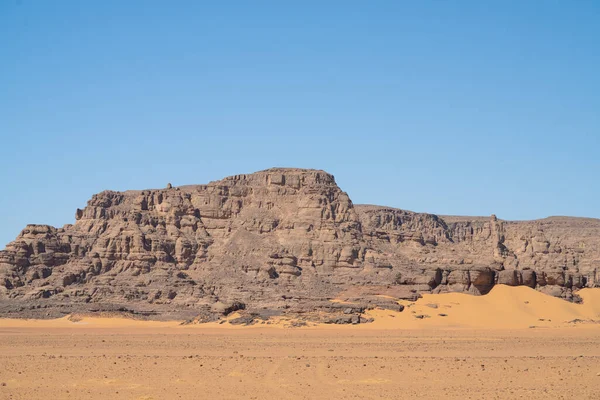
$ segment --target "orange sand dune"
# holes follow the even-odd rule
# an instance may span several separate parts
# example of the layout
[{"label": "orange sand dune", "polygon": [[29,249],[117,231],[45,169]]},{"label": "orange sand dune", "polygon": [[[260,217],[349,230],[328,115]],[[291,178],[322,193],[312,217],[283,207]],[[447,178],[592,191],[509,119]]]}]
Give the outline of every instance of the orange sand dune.
[{"label": "orange sand dune", "polygon": [[[404,312],[392,312],[384,310],[375,310],[368,313],[375,318],[372,328],[399,328],[403,329],[440,328],[469,328],[510,329],[536,327],[585,326],[600,326],[596,321],[600,323],[600,289],[583,289],[577,293],[583,298],[583,304],[576,304],[544,294],[528,287],[513,287],[497,284],[486,296],[474,296],[462,293],[426,294],[416,302],[398,301],[406,306]],[[582,320],[576,323],[572,320]],[[416,318],[421,315],[422,319]]]}]

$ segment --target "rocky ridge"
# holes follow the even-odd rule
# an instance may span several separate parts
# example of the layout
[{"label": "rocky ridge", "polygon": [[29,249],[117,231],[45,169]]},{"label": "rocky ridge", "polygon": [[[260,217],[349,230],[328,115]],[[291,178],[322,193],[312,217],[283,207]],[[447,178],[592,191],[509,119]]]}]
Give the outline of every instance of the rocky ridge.
[{"label": "rocky ridge", "polygon": [[363,309],[377,307],[400,309],[397,299],[415,299],[422,293],[454,291],[485,295],[495,284],[524,285],[576,302],[578,288],[600,286],[600,219],[555,217],[534,221],[503,221],[497,218],[442,216],[371,205],[354,205],[347,194],[338,187],[332,175],[320,170],[275,168],[251,174],[233,176],[208,184],[126,192],[105,191],[93,196],[85,208],[76,210],[76,223],[59,228],[43,225],[29,225],[0,254],[0,316],[52,317],[75,312],[126,312],[153,318],[185,318],[207,321],[241,310],[245,322],[280,314],[301,315],[333,322],[360,323]]}]

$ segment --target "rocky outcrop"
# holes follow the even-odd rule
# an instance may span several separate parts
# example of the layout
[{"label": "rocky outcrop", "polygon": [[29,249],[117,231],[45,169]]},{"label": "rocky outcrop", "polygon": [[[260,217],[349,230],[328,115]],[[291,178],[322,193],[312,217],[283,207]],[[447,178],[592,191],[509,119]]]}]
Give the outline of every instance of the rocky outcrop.
[{"label": "rocky outcrop", "polygon": [[315,311],[343,312],[351,302],[356,309],[375,307],[398,308],[397,299],[415,299],[420,293],[456,291],[485,295],[495,284],[524,285],[575,301],[577,288],[600,286],[600,220],[558,217],[538,221],[510,222],[491,217],[446,217],[375,206],[355,205],[336,184],[333,176],[323,171],[296,169],[272,169],[251,174],[233,176],[210,184],[124,192],[106,191],[93,196],[84,209],[77,209],[74,224],[58,228],[42,225],[29,225],[0,254],[0,314],[54,316],[75,311],[124,311],[158,318],[203,316],[203,320],[242,303],[248,312],[309,313]]}]

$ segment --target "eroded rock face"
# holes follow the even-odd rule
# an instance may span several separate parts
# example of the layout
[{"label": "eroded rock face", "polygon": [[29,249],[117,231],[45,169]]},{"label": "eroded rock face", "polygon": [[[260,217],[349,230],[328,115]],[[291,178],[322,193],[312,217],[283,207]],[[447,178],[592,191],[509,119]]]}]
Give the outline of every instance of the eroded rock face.
[{"label": "eroded rock face", "polygon": [[0,254],[0,312],[53,316],[74,311],[127,310],[157,317],[173,317],[217,314],[233,304],[245,304],[248,310],[276,310],[287,314],[317,311],[340,311],[349,306],[329,300],[351,301],[360,309],[377,306],[398,308],[394,298],[414,299],[422,292],[462,291],[478,295],[488,293],[495,284],[526,285],[571,300],[575,289],[600,285],[597,269],[600,265],[600,220],[561,217],[529,222],[505,222],[495,218],[446,217],[375,206],[353,205],[349,197],[336,184],[333,176],[323,171],[295,169],[272,169],[247,175],[238,175],[205,185],[174,187],[163,189],[120,192],[107,191],[94,195],[83,210],[76,210],[76,223],[59,228],[42,225],[29,225]]}]

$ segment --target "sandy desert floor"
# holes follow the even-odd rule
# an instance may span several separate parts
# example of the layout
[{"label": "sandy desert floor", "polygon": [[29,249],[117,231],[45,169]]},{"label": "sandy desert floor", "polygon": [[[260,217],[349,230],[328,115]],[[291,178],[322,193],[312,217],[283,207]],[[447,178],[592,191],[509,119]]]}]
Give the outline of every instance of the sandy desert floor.
[{"label": "sandy desert floor", "polygon": [[[376,322],[360,326],[322,326],[283,329],[282,325],[242,328],[220,325],[181,326],[176,322],[143,322],[120,319],[84,319],[76,323],[67,319],[44,321],[0,320],[0,399],[361,399],[402,399],[425,398],[474,399],[600,399],[600,325],[593,322],[598,316],[598,291],[584,292],[584,305],[576,305],[546,296],[526,288],[500,288],[487,296],[477,297],[455,294],[428,296],[407,307],[403,313],[375,312]],[[415,318],[426,313],[429,317]]]}]

